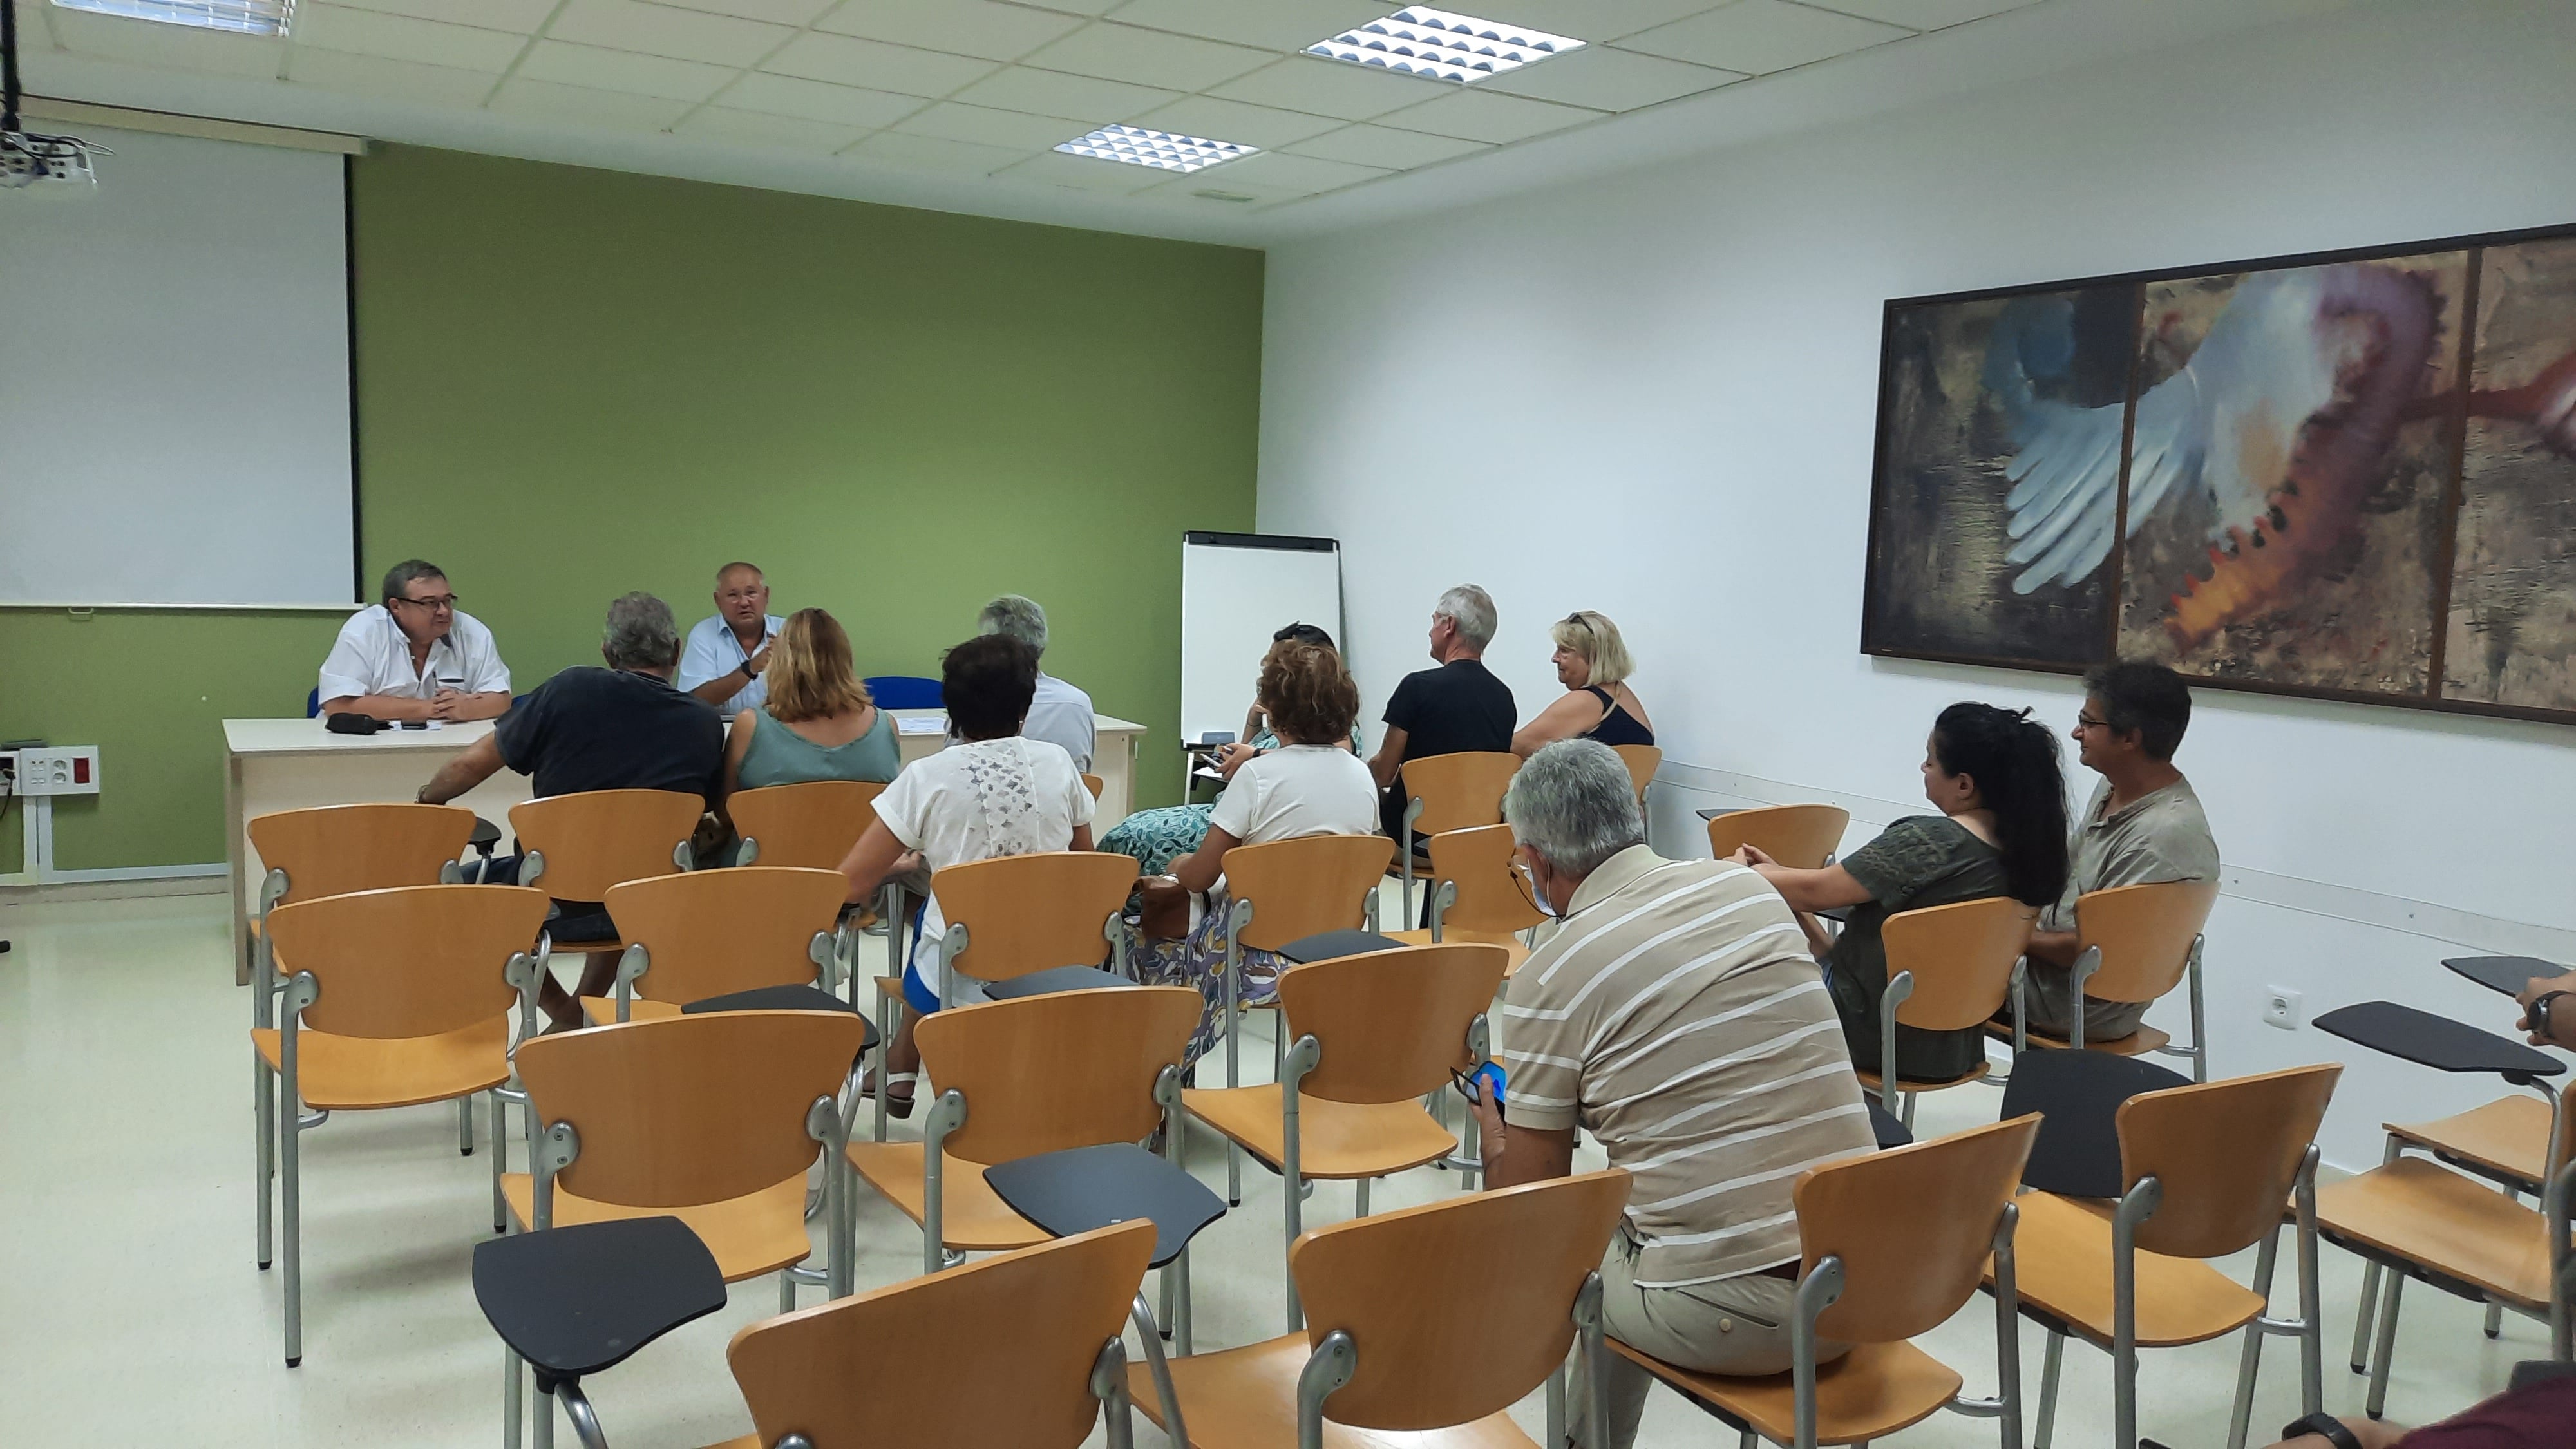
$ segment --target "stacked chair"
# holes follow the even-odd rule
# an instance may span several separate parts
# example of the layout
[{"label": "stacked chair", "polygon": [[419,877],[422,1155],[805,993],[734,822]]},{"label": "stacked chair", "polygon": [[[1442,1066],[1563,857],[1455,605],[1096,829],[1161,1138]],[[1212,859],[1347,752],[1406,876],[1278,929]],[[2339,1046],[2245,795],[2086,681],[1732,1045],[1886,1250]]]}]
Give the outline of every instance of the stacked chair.
[{"label": "stacked chair", "polygon": [[1400,826],[1397,862],[1401,881],[1402,917],[1409,926],[1416,918],[1413,890],[1419,867],[1426,862],[1419,855],[1421,843],[1440,833],[1501,823],[1501,802],[1521,761],[1508,751],[1476,751],[1418,758],[1399,766],[1398,777],[1407,799]]}]

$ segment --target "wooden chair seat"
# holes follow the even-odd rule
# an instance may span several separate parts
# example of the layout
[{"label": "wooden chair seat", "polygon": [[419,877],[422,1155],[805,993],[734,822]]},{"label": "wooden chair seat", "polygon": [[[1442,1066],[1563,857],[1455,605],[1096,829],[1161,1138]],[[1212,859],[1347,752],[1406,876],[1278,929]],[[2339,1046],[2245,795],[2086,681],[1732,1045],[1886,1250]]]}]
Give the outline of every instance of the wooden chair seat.
[{"label": "wooden chair seat", "polygon": [[2317,1189],[2317,1216],[2320,1229],[2329,1238],[2390,1253],[2535,1312],[2546,1309],[2549,1283],[2546,1231],[2541,1213],[2513,1201],[2493,1186],[2419,1158],[2403,1158]]},{"label": "wooden chair seat", "polygon": [[[666,1215],[678,1217],[697,1233],[715,1258],[726,1283],[742,1281],[800,1263],[815,1251],[808,1237],[804,1217],[806,1182],[802,1173],[761,1191],[717,1203],[672,1207],[635,1207],[581,1198],[558,1185],[554,1194],[552,1222],[557,1226]],[[532,1182],[527,1174],[506,1174],[501,1187],[512,1220],[524,1229],[533,1217]]]},{"label": "wooden chair seat", "polygon": [[[306,1028],[298,1032],[300,1094],[306,1106],[324,1110],[373,1110],[444,1101],[505,1084],[510,1077],[507,1016],[497,1016],[452,1032],[413,1038],[349,1037]],[[273,1070],[280,1070],[280,1031],[274,1028],[253,1028],[251,1034],[257,1054]]]},{"label": "wooden chair seat", "polygon": [[[1977,1082],[1985,1078],[1992,1068],[1989,1063],[1980,1060],[1967,1073],[1953,1078],[1937,1080],[1899,1079],[1897,1085],[1900,1092],[1913,1093],[1938,1090]],[[1882,1078],[1877,1074],[1863,1071],[1857,1074],[1866,1094],[1875,1098],[1882,1088]]]},{"label": "wooden chair seat", "polygon": [[[2107,1040],[2086,1039],[2085,1049],[2125,1056],[2140,1056],[2159,1051],[2172,1043],[2170,1034],[2152,1026],[2142,1025],[2128,1036]],[[2071,1045],[2069,1039],[2028,1029],[2025,1033],[2026,1044],[2036,1048],[2067,1049]],[[1986,1029],[1989,1037],[2008,1043],[2014,1038],[2009,1022],[1989,1022]]]},{"label": "wooden chair seat", "polygon": [[[1817,1443],[1826,1444],[1858,1443],[1887,1436],[1923,1420],[1943,1408],[1963,1387],[1963,1377],[1910,1342],[1855,1345],[1844,1357],[1819,1367],[1817,1378]],[[1613,1338],[1607,1346],[1685,1396],[1711,1405],[1774,1443],[1795,1443],[1795,1397],[1791,1373],[1753,1378],[1731,1378],[1701,1373],[1658,1361]]]},{"label": "wooden chair seat", "polygon": [[[2113,1331],[2113,1225],[2106,1205],[2040,1192],[2025,1192],[2014,1199],[2021,1212],[2014,1245],[2022,1307],[2046,1313],[2098,1346],[2109,1346]],[[2136,1342],[2144,1348],[2199,1343],[2239,1328],[2265,1310],[2263,1299],[2200,1260],[2136,1251],[2137,1274]]]},{"label": "wooden chair seat", "polygon": [[[1297,1443],[1297,1382],[1312,1350],[1306,1333],[1300,1332],[1224,1351],[1171,1358],[1168,1365],[1178,1397],[1184,1402],[1192,1449],[1273,1449]],[[1451,1429],[1407,1432],[1371,1431],[1325,1421],[1321,1442],[1329,1449],[1535,1449],[1534,1442],[1503,1412]],[[1129,1365],[1129,1392],[1137,1408],[1160,1427],[1164,1411],[1146,1364]]]},{"label": "wooden chair seat", "polygon": [[[1508,981],[1532,953],[1531,948],[1522,942],[1516,933],[1500,931],[1484,931],[1446,925],[1442,933],[1443,943],[1470,943],[1502,946],[1508,954],[1503,978]],[[1407,945],[1432,945],[1431,931],[1424,928],[1380,933],[1391,940]]]},{"label": "wooden chair seat", "polygon": [[2551,1113],[2548,1104],[2531,1095],[2504,1097],[2464,1113],[2417,1125],[2383,1124],[2385,1132],[2399,1140],[2492,1174],[2515,1180],[2529,1188],[2540,1181],[2545,1172]]},{"label": "wooden chair seat", "polygon": [[[1457,1140],[1414,1101],[1362,1105],[1300,1095],[1301,1171],[1305,1178],[1342,1180],[1377,1177],[1433,1162],[1457,1150]],[[1186,1110],[1277,1171],[1285,1153],[1280,1086],[1270,1084],[1232,1089],[1184,1089],[1182,1102]]]},{"label": "wooden chair seat", "polygon": [[[683,1014],[681,1004],[655,1001],[635,996],[629,1003],[629,1021],[640,1021],[665,1019]],[[617,1020],[615,998],[611,996],[585,997],[579,998],[587,1023],[593,1026],[614,1024]]]},{"label": "wooden chair seat", "polygon": [[[960,1251],[998,1251],[1022,1248],[1053,1241],[1053,1236],[1014,1211],[988,1186],[981,1164],[950,1155],[943,1158],[943,1246]],[[923,1222],[927,1210],[923,1144],[918,1142],[852,1142],[847,1151],[852,1168],[917,1225]]]}]

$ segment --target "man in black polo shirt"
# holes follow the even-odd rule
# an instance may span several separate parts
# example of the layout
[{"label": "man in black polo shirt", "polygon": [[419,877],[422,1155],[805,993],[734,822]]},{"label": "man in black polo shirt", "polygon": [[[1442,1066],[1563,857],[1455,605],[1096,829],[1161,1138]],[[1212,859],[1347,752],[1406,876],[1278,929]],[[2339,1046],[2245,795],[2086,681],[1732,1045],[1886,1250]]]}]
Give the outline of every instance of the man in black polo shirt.
[{"label": "man in black polo shirt", "polygon": [[[651,594],[636,592],[619,598],[609,607],[602,647],[606,667],[573,667],[552,676],[496,722],[493,731],[442,768],[415,796],[421,803],[442,804],[468,791],[505,766],[532,777],[538,798],[623,787],[693,793],[712,803],[721,787],[724,721],[714,708],[672,686],[682,646],[670,608]],[[611,985],[617,953],[597,952],[587,958],[578,992],[569,996],[551,977],[541,982],[541,1004],[559,1028],[581,1024],[577,995],[604,995]],[[599,920],[569,930],[570,937],[614,934],[596,902],[558,902],[554,922],[595,915]]]},{"label": "man in black polo shirt", "polygon": [[1516,724],[1516,706],[1510,689],[1480,662],[1496,628],[1496,609],[1487,591],[1473,584],[1448,589],[1435,604],[1429,631],[1430,654],[1441,667],[1405,676],[1390,698],[1383,715],[1386,730],[1369,766],[1382,793],[1382,816],[1387,834],[1399,837],[1408,800],[1397,777],[1400,766],[1409,760],[1459,752],[1508,750]]}]

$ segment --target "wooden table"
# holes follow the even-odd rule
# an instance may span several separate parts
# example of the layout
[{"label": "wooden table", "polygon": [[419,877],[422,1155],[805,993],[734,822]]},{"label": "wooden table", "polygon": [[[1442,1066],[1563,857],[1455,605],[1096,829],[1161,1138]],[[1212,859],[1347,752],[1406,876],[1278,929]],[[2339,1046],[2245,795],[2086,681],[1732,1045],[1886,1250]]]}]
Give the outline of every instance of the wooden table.
[{"label": "wooden table", "polygon": [[[1135,766],[1144,725],[1095,713],[1095,745],[1091,772],[1104,782],[1091,827],[1094,841],[1133,810]],[[906,765],[946,747],[945,712],[937,709],[899,709],[889,711],[897,721],[899,758]],[[905,733],[907,722],[920,733]]]},{"label": "wooden table", "polygon": [[[406,803],[446,763],[491,732],[489,720],[450,724],[435,730],[389,730],[365,736],[330,734],[319,719],[226,719],[226,856],[232,896],[232,943],[237,985],[249,981],[249,923],[257,911],[259,886],[267,871],[246,835],[249,819],[276,811],[352,803]],[[532,797],[530,778],[505,769],[453,802],[506,830],[509,806]]]}]

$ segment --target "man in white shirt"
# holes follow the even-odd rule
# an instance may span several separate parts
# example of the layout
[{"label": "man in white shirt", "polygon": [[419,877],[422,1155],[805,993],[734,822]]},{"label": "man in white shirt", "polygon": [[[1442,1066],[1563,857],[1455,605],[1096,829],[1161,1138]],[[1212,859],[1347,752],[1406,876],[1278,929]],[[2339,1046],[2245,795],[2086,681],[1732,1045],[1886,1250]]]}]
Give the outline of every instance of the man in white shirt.
[{"label": "man in white shirt", "polygon": [[390,721],[459,721],[495,718],[511,707],[511,677],[486,626],[456,609],[456,598],[441,568],[414,558],[395,565],[383,579],[380,603],[357,612],[344,624],[319,672],[317,699],[320,714],[352,712]]},{"label": "man in white shirt", "polygon": [[697,623],[687,636],[677,678],[678,689],[716,707],[727,718],[765,703],[770,642],[784,626],[784,618],[767,614],[769,590],[761,570],[753,564],[738,561],[726,564],[718,572],[713,599],[718,613]]},{"label": "man in white shirt", "polygon": [[[1060,745],[1073,759],[1078,771],[1090,771],[1095,751],[1095,717],[1090,697],[1084,691],[1046,673],[1041,667],[1022,735]],[[1048,625],[1042,607],[1024,596],[1002,595],[985,604],[979,614],[979,635],[999,634],[1019,640],[1042,658],[1048,644]]]}]

